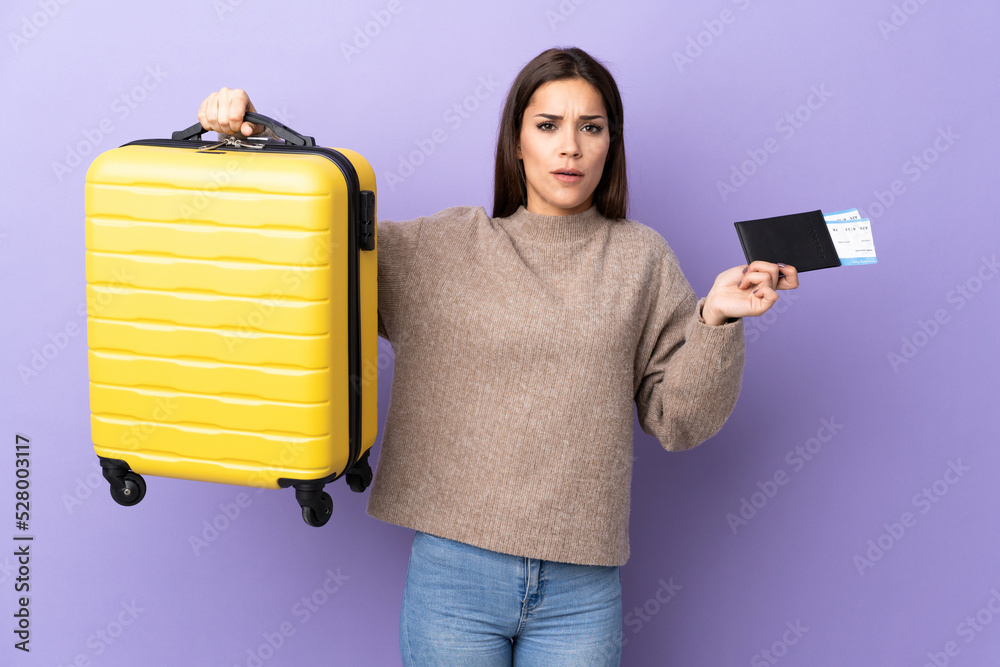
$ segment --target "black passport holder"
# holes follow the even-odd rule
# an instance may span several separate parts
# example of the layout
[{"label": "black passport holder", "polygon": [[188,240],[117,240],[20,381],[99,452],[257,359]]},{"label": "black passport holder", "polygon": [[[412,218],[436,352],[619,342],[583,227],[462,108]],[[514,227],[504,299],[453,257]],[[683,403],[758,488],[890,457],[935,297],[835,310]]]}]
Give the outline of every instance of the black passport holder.
[{"label": "black passport holder", "polygon": [[821,210],[734,223],[748,264],[757,260],[791,265],[800,272],[841,266],[841,262]]}]

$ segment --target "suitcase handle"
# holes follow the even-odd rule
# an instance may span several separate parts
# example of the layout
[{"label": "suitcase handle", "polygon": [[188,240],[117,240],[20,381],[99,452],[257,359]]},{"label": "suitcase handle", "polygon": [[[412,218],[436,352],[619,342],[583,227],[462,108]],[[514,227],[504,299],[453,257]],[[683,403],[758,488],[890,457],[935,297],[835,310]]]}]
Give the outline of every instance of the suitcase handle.
[{"label": "suitcase handle", "polygon": [[[275,135],[284,140],[286,144],[297,146],[315,146],[314,137],[302,135],[271,118],[254,112],[245,112],[244,121],[264,126],[272,130]],[[203,133],[209,131],[204,129],[199,122],[183,130],[173,132],[171,139],[184,141],[196,138],[200,138]]]}]

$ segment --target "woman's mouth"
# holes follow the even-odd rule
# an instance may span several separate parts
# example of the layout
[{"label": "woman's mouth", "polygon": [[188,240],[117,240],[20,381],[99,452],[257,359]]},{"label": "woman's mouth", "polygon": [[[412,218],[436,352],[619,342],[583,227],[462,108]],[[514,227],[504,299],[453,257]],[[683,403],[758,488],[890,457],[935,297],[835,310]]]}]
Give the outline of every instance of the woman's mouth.
[{"label": "woman's mouth", "polygon": [[561,169],[552,172],[556,179],[566,183],[576,183],[583,179],[583,173],[575,169]]}]

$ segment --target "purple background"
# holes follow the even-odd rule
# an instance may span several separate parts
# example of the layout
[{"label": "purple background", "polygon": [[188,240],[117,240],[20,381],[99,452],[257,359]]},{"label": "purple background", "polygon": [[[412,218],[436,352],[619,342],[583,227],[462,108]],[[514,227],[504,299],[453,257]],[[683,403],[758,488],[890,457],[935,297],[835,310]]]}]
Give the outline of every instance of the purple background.
[{"label": "purple background", "polygon": [[[764,648],[786,665],[925,665],[936,652],[938,664],[991,665],[1000,663],[1000,617],[986,606],[1000,586],[997,324],[1000,282],[990,261],[1000,249],[997,211],[998,5],[992,2],[745,2],[432,2],[375,2],[285,4],[260,0],[183,0],[160,4],[11,0],[0,8],[3,117],[6,121],[0,266],[4,279],[0,451],[0,543],[13,545],[14,433],[32,438],[32,654],[13,650],[13,546],[0,546],[0,664],[253,665],[256,651],[265,664],[398,664],[398,615],[412,532],[366,516],[366,497],[334,484],[335,518],[322,530],[302,524],[291,493],[152,478],[143,504],[127,509],[112,503],[90,444],[84,323],[83,180],[93,155],[134,139],[165,136],[194,122],[200,100],[223,85],[247,88],[258,109],[329,145],[356,148],[377,168],[381,218],[406,219],[462,204],[491,206],[494,133],[506,88],[523,63],[550,45],[578,45],[606,62],[618,79],[625,104],[633,218],[657,228],[671,244],[698,294],[706,294],[718,272],[743,261],[732,221],[822,208],[829,212],[857,206],[872,217],[879,264],[806,273],[796,293],[782,292],[783,312],[747,322],[747,363],[740,400],[724,429],[709,442],[687,453],[670,454],[636,426],[631,559],[624,569],[624,665],[765,665]],[[716,186],[770,139],[780,148],[725,200]],[[390,188],[387,176],[438,127],[447,137],[406,179]],[[243,492],[251,502],[197,555],[189,542]],[[809,461],[785,458],[819,433],[824,418],[843,426]],[[493,88],[459,124],[446,111],[473,95],[483,79]],[[735,534],[726,518],[744,499],[767,502]],[[47,344],[52,357],[35,377],[18,373]],[[294,630],[274,652],[258,648],[284,625]],[[391,385],[391,363],[379,378],[382,423]],[[754,494],[781,470],[786,481],[770,498]],[[367,26],[374,35],[354,54],[342,51]],[[341,577],[336,593],[320,594],[329,570]],[[792,135],[779,120],[797,112],[805,119]],[[313,594],[319,603],[307,618],[296,605]],[[665,605],[661,581],[682,587]],[[805,109],[814,88],[830,96]],[[934,162],[914,171],[914,154]],[[894,367],[889,354],[911,356]],[[968,470],[945,475],[951,462]]]}]

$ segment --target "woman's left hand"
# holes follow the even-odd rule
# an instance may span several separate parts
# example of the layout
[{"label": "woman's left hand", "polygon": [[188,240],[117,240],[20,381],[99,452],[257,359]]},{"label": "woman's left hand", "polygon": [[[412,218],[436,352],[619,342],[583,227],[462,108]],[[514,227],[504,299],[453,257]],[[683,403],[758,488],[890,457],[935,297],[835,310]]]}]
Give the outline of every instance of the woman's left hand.
[{"label": "woman's left hand", "polygon": [[799,286],[797,270],[793,266],[762,261],[755,261],[750,264],[734,267],[719,274],[704,303],[702,317],[708,325],[721,325],[731,318],[758,316],[766,312],[779,299],[776,290],[794,289]]}]

